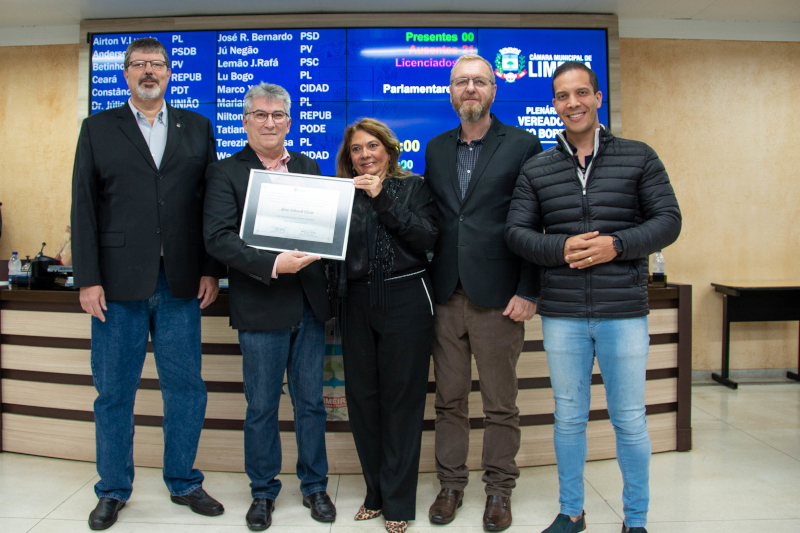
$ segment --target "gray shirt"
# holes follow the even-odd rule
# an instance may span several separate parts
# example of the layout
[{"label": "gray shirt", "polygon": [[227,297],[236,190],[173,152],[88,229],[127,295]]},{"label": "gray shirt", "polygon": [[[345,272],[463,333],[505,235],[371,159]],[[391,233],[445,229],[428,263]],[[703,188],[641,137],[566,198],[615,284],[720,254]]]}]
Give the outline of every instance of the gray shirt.
[{"label": "gray shirt", "polygon": [[165,100],[162,104],[162,107],[151,126],[145,115],[136,108],[129,98],[128,103],[132,111],[149,149],[157,168],[160,167],[167,141],[167,134],[168,130],[167,126],[168,114]]}]

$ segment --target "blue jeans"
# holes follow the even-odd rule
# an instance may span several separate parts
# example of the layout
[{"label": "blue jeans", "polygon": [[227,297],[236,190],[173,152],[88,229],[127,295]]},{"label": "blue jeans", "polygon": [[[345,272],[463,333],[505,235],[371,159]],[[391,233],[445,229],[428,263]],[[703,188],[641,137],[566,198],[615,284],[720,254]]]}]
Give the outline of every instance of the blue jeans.
[{"label": "blue jeans", "polygon": [[316,318],[305,297],[302,321],[291,328],[265,331],[240,330],[238,335],[243,358],[243,374],[244,390],[248,405],[244,424],[245,444],[245,469],[251,481],[251,494],[253,498],[277,499],[282,484],[276,477],[280,473],[282,460],[278,413],[285,370],[287,375],[289,392],[294,409],[294,426],[298,450],[297,475],[301,482],[301,492],[305,496],[326,490],[328,466],[325,439],[326,412],[322,392],[323,385],[325,336],[324,324]]},{"label": "blue jeans", "polygon": [[649,500],[649,469],[651,446],[645,418],[645,376],[649,343],[647,316],[629,319],[571,319],[542,317],[544,343],[556,405],[555,414],[554,439],[559,479],[561,513],[573,516],[581,516],[584,500],[584,467],[587,455],[586,430],[590,409],[591,377],[595,354],[598,361],[605,386],[609,416],[615,431],[617,458],[623,479],[623,500],[625,525],[629,527],[646,527]]},{"label": "blue jeans", "polygon": [[91,365],[98,396],[94,404],[96,439],[97,469],[101,479],[95,486],[97,497],[108,497],[125,502],[130,497],[134,475],[133,452],[134,422],[134,402],[142,371],[149,334],[151,335],[164,408],[163,427],[165,445],[163,463],[163,476],[170,493],[177,496],[185,495],[200,487],[204,478],[202,473],[193,467],[206,409],[207,393],[201,374],[201,348],[199,300],[195,298],[181,299],[173,297],[162,265],[155,292],[149,300],[107,302],[106,322],[92,317]]}]

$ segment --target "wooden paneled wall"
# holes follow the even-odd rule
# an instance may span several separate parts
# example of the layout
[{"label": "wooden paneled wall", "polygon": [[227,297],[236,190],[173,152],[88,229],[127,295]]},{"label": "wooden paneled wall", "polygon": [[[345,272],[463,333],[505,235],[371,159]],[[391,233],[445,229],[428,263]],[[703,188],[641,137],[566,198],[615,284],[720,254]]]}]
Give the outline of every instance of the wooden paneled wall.
[{"label": "wooden paneled wall", "polygon": [[[2,450],[36,455],[93,461],[95,454],[93,403],[96,395],[91,376],[90,355],[91,324],[89,315],[82,313],[75,293],[20,291],[0,291],[0,392],[2,396]],[[691,331],[684,331],[691,313],[691,288],[685,287],[651,291],[652,312],[648,318],[651,346],[647,370],[646,402],[648,410],[648,423],[655,452],[691,448],[691,433],[689,417],[691,352]],[[241,376],[242,361],[236,331],[227,326],[227,295],[222,295],[202,318],[203,376],[209,392],[207,411],[197,461],[199,469],[243,472],[243,423],[246,407]],[[552,435],[554,403],[542,340],[541,319],[537,316],[526,324],[525,346],[518,365],[520,422],[522,429],[522,448],[516,462],[522,467],[555,463]],[[163,455],[161,425],[163,409],[153,354],[148,352],[135,405],[135,463],[140,466],[160,466]],[[591,422],[589,428],[589,459],[602,459],[615,457],[614,435],[606,409],[605,393],[598,366],[593,371]],[[360,468],[348,422],[334,421],[327,422],[328,455],[331,473],[359,473]],[[473,366],[473,385],[469,400],[471,422],[469,468],[479,470],[483,436],[482,406],[477,371]],[[283,395],[279,413],[285,472],[292,472],[296,461],[296,443],[293,432],[293,414],[290,399]],[[431,367],[424,426],[421,471],[434,471],[434,381]]]}]

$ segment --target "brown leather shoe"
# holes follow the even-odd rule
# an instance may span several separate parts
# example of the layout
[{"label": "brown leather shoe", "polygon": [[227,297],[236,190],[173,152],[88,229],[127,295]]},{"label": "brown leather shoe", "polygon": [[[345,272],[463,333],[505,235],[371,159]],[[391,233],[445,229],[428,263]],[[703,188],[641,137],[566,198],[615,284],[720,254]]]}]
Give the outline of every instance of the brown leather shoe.
[{"label": "brown leather shoe", "polygon": [[509,497],[491,495],[487,497],[485,510],[483,518],[483,527],[485,531],[493,532],[502,531],[508,528],[512,522],[511,506]]},{"label": "brown leather shoe", "polygon": [[462,506],[463,502],[463,491],[452,489],[441,489],[429,511],[429,518],[431,523],[443,525],[448,524],[454,520],[456,513],[456,509]]}]

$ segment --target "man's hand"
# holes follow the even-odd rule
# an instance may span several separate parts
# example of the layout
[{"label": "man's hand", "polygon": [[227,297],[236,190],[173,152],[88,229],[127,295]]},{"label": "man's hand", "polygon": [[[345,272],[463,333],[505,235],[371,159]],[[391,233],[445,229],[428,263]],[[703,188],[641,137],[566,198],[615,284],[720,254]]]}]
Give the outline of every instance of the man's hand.
[{"label": "man's hand", "polygon": [[609,236],[599,236],[599,232],[596,231],[571,237],[566,240],[564,251],[565,261],[570,264],[570,268],[576,268],[581,269],[611,261],[617,256],[617,252],[613,245],[613,237]]},{"label": "man's hand", "polygon": [[294,250],[296,251],[284,252],[278,255],[276,259],[277,264],[276,273],[278,274],[289,273],[296,273],[310,264],[315,261],[321,259],[320,256],[312,255]]},{"label": "man's hand", "polygon": [[105,299],[104,290],[100,284],[95,286],[83,287],[80,288],[80,296],[79,298],[82,309],[86,312],[104,322],[105,322],[105,317],[103,311],[107,311],[106,301]]},{"label": "man's hand", "polygon": [[515,295],[512,297],[503,313],[503,316],[507,316],[511,319],[518,322],[530,320],[534,315],[536,311],[536,304],[530,301]]},{"label": "man's hand", "polygon": [[200,280],[199,289],[197,296],[197,299],[202,299],[200,305],[200,309],[204,309],[214,302],[219,292],[219,278],[208,276],[202,276]]}]

